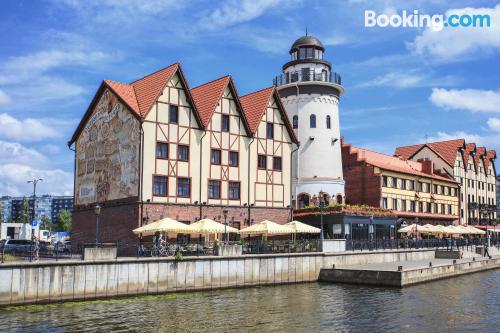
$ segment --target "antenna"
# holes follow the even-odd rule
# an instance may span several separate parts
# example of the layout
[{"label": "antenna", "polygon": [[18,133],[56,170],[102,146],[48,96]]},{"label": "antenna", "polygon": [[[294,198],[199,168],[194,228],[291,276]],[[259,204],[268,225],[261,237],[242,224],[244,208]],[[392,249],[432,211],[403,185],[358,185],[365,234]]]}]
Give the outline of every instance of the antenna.
[{"label": "antenna", "polygon": [[308,36],[308,32],[307,25],[306,26],[306,31],[305,35]]}]

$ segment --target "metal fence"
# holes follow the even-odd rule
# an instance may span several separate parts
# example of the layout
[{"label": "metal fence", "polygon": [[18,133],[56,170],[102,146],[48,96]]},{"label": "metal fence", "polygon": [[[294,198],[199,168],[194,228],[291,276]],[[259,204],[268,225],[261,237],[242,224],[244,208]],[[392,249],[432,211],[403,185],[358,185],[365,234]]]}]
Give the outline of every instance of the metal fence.
[{"label": "metal fence", "polygon": [[[356,251],[386,249],[417,249],[432,248],[459,249],[473,251],[475,246],[487,246],[487,239],[422,239],[418,240],[408,239],[393,239],[391,240],[346,240],[346,250],[351,251]],[[490,245],[500,248],[500,238],[492,238],[490,241]]]},{"label": "metal fence", "polygon": [[293,253],[316,252],[321,252],[321,239],[307,239],[305,240],[298,240],[294,241],[290,240],[252,240],[243,242],[243,254],[256,254],[279,253]]}]

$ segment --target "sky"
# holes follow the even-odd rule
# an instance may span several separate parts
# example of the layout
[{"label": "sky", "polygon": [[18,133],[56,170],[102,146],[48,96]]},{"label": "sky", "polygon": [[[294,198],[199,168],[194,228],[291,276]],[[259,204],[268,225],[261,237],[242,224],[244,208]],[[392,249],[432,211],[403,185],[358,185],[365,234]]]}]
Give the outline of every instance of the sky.
[{"label": "sky", "polygon": [[[231,73],[240,95],[271,86],[273,77],[280,74],[281,66],[290,59],[288,52],[294,40],[308,32],[321,40],[326,48],[324,58],[332,62],[334,71],[340,73],[345,91],[340,103],[341,133],[348,143],[390,154],[397,146],[457,138],[461,138],[500,151],[500,7],[499,1],[377,1],[235,0],[221,1],[199,0],[85,0],[54,0],[26,1],[4,0],[0,5],[0,195],[29,195],[33,189],[26,180],[43,177],[36,193],[72,195],[74,156],[66,145],[103,79],[129,82],[176,62],[180,61],[192,87]],[[435,32],[428,28],[364,27],[364,10],[391,14],[417,10],[421,13],[440,14],[464,11],[491,15],[490,28],[450,28]]]}]

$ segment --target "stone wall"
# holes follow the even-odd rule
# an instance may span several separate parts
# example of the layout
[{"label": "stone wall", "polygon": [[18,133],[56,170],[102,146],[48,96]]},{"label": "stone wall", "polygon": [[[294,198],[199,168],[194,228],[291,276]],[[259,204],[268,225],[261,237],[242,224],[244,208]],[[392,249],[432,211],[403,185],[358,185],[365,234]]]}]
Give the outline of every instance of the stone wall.
[{"label": "stone wall", "polygon": [[69,261],[26,263],[12,263],[0,264],[0,305],[54,302],[65,300],[86,300],[119,296],[151,294],[252,286],[317,281],[321,268],[330,268],[334,265],[353,265],[367,263],[407,260],[420,260],[432,258],[435,252],[431,250],[415,250],[413,251],[383,251],[337,254],[310,253],[306,254],[249,255],[233,257],[192,257],[179,261],[161,258],[133,259],[121,259],[105,261]]}]

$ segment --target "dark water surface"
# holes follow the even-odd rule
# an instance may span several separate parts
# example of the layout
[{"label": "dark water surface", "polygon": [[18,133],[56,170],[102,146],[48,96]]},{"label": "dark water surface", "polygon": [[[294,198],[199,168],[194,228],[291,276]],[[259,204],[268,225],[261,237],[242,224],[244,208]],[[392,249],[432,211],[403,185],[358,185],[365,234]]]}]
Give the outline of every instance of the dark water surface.
[{"label": "dark water surface", "polygon": [[0,332],[252,332],[256,331],[265,332],[500,332],[500,270],[486,272],[399,289],[393,289],[314,283],[266,287],[141,297],[111,300],[0,308]]}]

